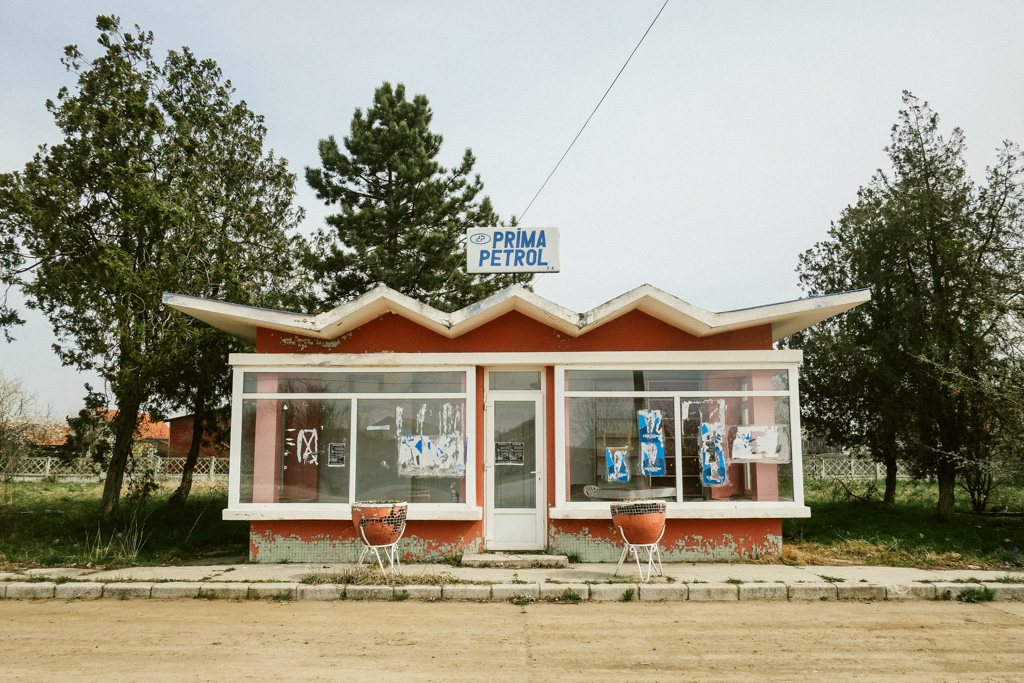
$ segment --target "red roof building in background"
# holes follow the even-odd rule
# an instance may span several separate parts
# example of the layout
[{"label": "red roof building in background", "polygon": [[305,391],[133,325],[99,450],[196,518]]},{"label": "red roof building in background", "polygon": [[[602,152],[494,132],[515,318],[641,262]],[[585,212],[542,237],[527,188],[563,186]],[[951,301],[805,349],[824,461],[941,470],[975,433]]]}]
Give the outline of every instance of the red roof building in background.
[{"label": "red roof building in background", "polygon": [[[230,446],[228,442],[229,426],[229,416],[218,417],[214,416],[213,420],[220,420],[220,429],[212,429],[208,421],[198,455],[199,459],[218,458],[228,459],[230,450]],[[193,437],[194,416],[189,414],[169,418],[169,450],[168,457],[173,458],[187,458]]]},{"label": "red roof building in background", "polygon": [[[166,444],[170,438],[170,426],[167,422],[154,420],[147,414],[140,414],[141,422],[135,434],[135,440],[159,442]],[[42,446],[57,447],[65,445],[70,428],[66,425],[53,424],[52,428],[31,430],[27,435],[35,446]],[[118,411],[106,409],[97,409],[109,423]]]}]

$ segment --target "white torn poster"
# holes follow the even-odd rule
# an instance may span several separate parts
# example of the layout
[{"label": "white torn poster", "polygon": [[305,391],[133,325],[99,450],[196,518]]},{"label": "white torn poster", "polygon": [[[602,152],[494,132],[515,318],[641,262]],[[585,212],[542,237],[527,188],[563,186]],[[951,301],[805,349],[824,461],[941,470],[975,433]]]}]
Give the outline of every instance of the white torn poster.
[{"label": "white torn poster", "polygon": [[463,477],[465,473],[465,442],[462,409],[460,405],[444,404],[437,416],[437,423],[441,433],[436,435],[423,435],[422,431],[428,416],[427,404],[423,403],[417,414],[417,431],[422,433],[410,435],[398,434],[398,475],[408,477]]},{"label": "white torn poster", "polygon": [[705,422],[700,424],[699,453],[701,469],[701,483],[706,486],[717,486],[725,484],[727,474],[724,443],[726,430],[722,423],[709,423]]},{"label": "white torn poster", "polygon": [[736,427],[735,435],[732,441],[731,457],[732,461],[751,462],[783,462],[788,461],[788,454],[781,446],[779,426],[742,426]]}]

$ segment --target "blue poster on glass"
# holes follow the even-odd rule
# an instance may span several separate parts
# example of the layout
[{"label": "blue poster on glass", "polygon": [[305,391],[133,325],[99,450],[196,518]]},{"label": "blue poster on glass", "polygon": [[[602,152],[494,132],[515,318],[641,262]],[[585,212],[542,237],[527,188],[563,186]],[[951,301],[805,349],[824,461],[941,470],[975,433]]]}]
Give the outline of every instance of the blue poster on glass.
[{"label": "blue poster on glass", "polygon": [[611,483],[624,483],[629,481],[630,477],[628,463],[628,456],[629,450],[621,448],[606,448],[606,480]]},{"label": "blue poster on glass", "polygon": [[641,473],[650,476],[662,476],[666,474],[665,457],[665,441],[661,410],[638,410],[638,427],[641,457]]},{"label": "blue poster on glass", "polygon": [[704,422],[700,424],[699,453],[701,472],[701,483],[706,486],[719,486],[725,484],[727,471],[726,467],[724,445],[725,425],[721,423],[712,423]]}]

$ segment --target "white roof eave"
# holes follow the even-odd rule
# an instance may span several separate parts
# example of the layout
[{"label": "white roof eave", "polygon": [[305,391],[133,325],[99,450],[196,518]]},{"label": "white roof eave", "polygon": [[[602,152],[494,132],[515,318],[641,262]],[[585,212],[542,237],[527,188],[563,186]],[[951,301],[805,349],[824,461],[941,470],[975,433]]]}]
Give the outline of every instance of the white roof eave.
[{"label": "white roof eave", "polygon": [[650,285],[643,285],[583,314],[575,313],[519,286],[511,287],[453,313],[445,313],[382,285],[330,311],[314,315],[264,309],[170,293],[163,295],[164,304],[245,340],[255,343],[257,327],[321,339],[335,339],[387,313],[393,313],[448,338],[455,338],[480,327],[514,310],[571,337],[577,337],[602,326],[632,311],[637,310],[695,336],[700,337],[770,324],[773,342],[871,300],[869,290],[860,290],[720,313],[714,313],[692,305]]}]

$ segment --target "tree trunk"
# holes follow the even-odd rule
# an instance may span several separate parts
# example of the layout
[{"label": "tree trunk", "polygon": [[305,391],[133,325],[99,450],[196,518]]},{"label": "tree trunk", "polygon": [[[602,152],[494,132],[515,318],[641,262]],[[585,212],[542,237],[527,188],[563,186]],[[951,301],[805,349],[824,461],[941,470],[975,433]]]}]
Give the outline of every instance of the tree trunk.
[{"label": "tree trunk", "polygon": [[194,405],[192,438],[188,455],[184,464],[180,485],[171,496],[169,500],[169,506],[176,508],[183,508],[187,501],[192,486],[194,469],[197,462],[205,430],[206,414],[205,395],[200,395],[196,400]]},{"label": "tree trunk", "polygon": [[955,495],[956,467],[954,463],[942,459],[937,466],[937,475],[939,495],[938,500],[938,519],[943,522],[950,522],[954,520],[955,514]]},{"label": "tree trunk", "polygon": [[142,401],[135,399],[118,405],[118,410],[112,421],[115,436],[115,440],[106,474],[99,513],[101,519],[108,522],[114,521],[118,517],[120,496],[125,472],[134,441],[135,433],[138,427],[138,410]]},{"label": "tree trunk", "polygon": [[888,510],[894,510],[898,469],[898,462],[895,456],[885,453],[883,460],[886,470],[884,495],[883,502],[883,507]]}]

